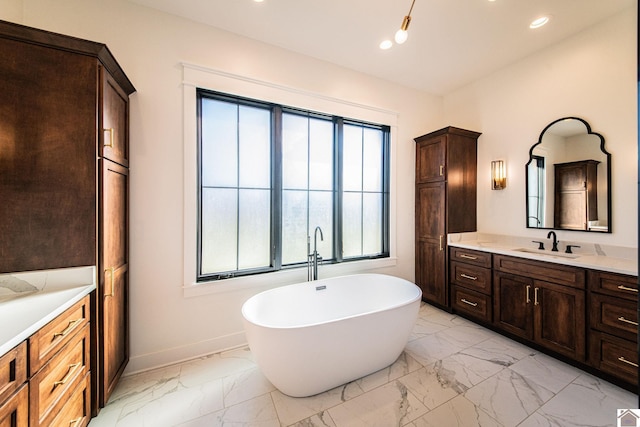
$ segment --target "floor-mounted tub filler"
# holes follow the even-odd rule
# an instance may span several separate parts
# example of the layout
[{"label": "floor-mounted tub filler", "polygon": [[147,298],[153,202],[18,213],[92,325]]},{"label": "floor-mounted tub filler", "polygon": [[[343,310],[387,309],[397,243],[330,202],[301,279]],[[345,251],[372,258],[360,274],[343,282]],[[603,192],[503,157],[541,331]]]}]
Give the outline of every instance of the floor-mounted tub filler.
[{"label": "floor-mounted tub filler", "polygon": [[422,293],[415,284],[397,277],[379,274],[360,274],[326,279],[280,287],[257,294],[246,301],[242,308],[245,330],[249,346],[258,365],[268,380],[284,394],[295,397],[314,395],[362,377],[388,366],[394,362],[403,351],[417,318]]}]

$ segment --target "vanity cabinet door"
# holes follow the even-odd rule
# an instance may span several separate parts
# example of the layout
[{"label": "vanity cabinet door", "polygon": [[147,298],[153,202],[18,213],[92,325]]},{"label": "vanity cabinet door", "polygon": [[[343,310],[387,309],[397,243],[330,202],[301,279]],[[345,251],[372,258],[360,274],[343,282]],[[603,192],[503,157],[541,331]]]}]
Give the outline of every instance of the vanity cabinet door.
[{"label": "vanity cabinet door", "polygon": [[446,146],[445,144],[447,136],[443,135],[424,141],[418,142],[416,152],[416,183],[426,183],[436,181],[441,181],[445,180],[445,164]]},{"label": "vanity cabinet door", "polygon": [[102,103],[101,114],[101,123],[100,145],[99,150],[101,156],[124,166],[128,168],[129,160],[128,125],[128,96],[120,87],[112,76],[101,67],[100,68],[101,90],[100,94]]},{"label": "vanity cabinet door", "polygon": [[585,296],[584,291],[569,287],[535,280],[533,289],[534,311],[534,341],[539,344],[549,349],[579,361],[585,361],[585,334],[586,330],[585,317]]},{"label": "vanity cabinet door", "polygon": [[128,310],[128,194],[128,169],[103,158],[100,162],[102,175],[101,186],[100,239],[102,243],[100,250],[100,277],[98,297],[101,301],[98,314],[99,346],[99,363],[100,381],[99,400],[100,406],[104,406],[118,381],[129,359]]},{"label": "vanity cabinet door", "polygon": [[416,267],[416,282],[423,292],[423,298],[429,301],[434,302],[443,306],[447,304],[448,292],[446,279],[445,222],[445,182],[437,182],[418,186],[416,193],[416,254],[417,258]]},{"label": "vanity cabinet door", "polygon": [[517,336],[531,340],[533,337],[533,330],[534,324],[532,316],[534,287],[532,279],[501,272],[494,272],[494,322],[499,328]]}]

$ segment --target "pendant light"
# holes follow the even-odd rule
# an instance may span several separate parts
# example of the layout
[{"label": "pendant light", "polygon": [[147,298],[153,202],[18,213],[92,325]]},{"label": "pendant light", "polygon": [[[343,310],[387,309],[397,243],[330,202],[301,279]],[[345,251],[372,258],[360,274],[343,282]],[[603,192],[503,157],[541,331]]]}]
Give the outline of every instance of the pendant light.
[{"label": "pendant light", "polygon": [[408,14],[404,18],[400,28],[395,34],[394,40],[395,38],[396,43],[401,44],[405,42],[408,38],[408,34],[407,30],[411,21],[411,13],[415,3],[415,0],[413,0]]}]

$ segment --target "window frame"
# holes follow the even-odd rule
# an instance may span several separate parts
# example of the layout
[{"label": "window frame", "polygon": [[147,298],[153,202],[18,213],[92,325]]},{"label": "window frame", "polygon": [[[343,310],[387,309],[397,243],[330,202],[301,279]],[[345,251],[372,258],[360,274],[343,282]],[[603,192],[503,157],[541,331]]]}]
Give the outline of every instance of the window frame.
[{"label": "window frame", "polygon": [[[283,191],[282,172],[283,168],[282,147],[282,114],[294,114],[310,118],[316,117],[331,121],[333,125],[333,193],[333,256],[329,263],[334,264],[391,257],[391,126],[378,124],[363,120],[339,116],[226,93],[199,87],[195,88],[196,99],[197,147],[197,192],[196,283],[215,282],[222,280],[298,268],[304,266],[306,262],[282,265],[282,201]],[[202,195],[203,191],[202,178],[202,98],[214,99],[267,109],[271,111],[271,139],[270,148],[271,154],[270,169],[271,180],[270,265],[265,267],[214,273],[202,274]],[[382,186],[382,223],[381,238],[382,252],[375,254],[344,258],[342,251],[343,233],[342,210],[343,188],[342,184],[343,160],[343,127],[346,124],[354,125],[382,131],[382,155],[383,163],[381,172]],[[363,190],[361,194],[367,193]]]}]

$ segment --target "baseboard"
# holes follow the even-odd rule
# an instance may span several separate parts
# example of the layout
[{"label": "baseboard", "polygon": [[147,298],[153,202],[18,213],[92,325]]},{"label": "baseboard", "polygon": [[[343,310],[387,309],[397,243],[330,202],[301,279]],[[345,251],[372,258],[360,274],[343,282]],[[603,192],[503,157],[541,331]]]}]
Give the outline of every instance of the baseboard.
[{"label": "baseboard", "polygon": [[187,345],[131,357],[123,375],[126,376],[167,366],[204,356],[225,351],[247,345],[247,340],[244,331]]}]

